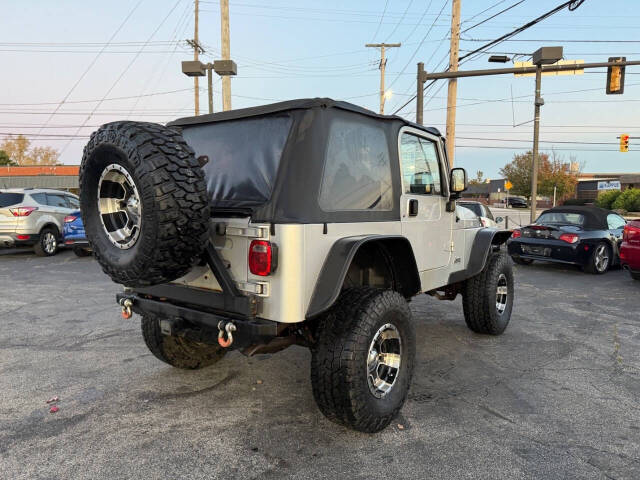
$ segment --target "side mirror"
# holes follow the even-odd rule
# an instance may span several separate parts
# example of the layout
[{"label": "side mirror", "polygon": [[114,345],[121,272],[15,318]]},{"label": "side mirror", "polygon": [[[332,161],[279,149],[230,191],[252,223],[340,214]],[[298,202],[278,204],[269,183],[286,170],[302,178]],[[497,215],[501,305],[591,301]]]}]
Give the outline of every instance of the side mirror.
[{"label": "side mirror", "polygon": [[467,189],[468,185],[467,174],[465,168],[453,168],[450,173],[450,189],[451,193],[457,196],[461,193]]}]

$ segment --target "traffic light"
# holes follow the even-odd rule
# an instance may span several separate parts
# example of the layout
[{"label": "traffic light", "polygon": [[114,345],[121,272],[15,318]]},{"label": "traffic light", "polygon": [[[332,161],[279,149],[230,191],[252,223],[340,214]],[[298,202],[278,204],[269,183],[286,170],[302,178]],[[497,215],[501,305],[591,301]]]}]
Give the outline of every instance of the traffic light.
[{"label": "traffic light", "polygon": [[629,141],[630,137],[629,134],[621,134],[620,137],[620,152],[628,152],[629,150]]},{"label": "traffic light", "polygon": [[[625,66],[609,66],[607,72],[607,77],[606,94],[623,94],[624,88]],[[622,62],[626,61],[626,57],[609,57],[608,62]]]}]

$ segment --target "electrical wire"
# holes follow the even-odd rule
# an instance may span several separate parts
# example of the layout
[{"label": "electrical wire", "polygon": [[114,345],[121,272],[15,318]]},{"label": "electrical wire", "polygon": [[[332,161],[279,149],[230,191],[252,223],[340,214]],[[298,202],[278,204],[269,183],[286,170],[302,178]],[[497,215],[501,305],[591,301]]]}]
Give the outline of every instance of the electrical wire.
[{"label": "electrical wire", "polygon": [[392,36],[393,36],[404,19],[414,0],[411,0],[407,6],[402,16],[395,26],[391,32],[387,37],[384,42],[388,42]]},{"label": "electrical wire", "polygon": [[380,21],[372,38],[371,42],[373,42],[375,39],[379,31],[383,21],[388,6],[389,0],[385,0],[385,5],[382,14],[380,18]]}]

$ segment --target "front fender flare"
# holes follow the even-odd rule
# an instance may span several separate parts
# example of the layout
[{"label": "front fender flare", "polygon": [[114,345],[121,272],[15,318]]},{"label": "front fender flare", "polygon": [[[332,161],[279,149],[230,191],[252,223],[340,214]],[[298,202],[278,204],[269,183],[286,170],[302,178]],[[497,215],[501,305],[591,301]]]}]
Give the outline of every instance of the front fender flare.
[{"label": "front fender flare", "polygon": [[477,231],[467,263],[466,269],[452,273],[449,277],[448,285],[460,282],[479,274],[484,268],[490,253],[494,247],[504,244],[511,235],[511,231],[507,230],[500,230],[492,228],[484,228]]}]

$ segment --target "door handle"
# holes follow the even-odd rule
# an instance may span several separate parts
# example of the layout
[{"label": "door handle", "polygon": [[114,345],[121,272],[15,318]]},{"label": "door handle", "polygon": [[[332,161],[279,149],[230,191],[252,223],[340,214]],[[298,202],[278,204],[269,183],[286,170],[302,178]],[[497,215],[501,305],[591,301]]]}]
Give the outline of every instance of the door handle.
[{"label": "door handle", "polygon": [[417,216],[419,208],[418,200],[416,199],[410,199],[409,201],[408,212],[409,216]]}]

